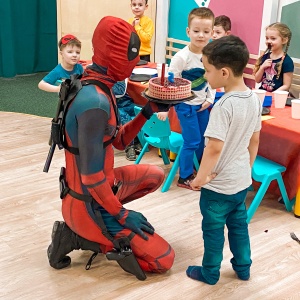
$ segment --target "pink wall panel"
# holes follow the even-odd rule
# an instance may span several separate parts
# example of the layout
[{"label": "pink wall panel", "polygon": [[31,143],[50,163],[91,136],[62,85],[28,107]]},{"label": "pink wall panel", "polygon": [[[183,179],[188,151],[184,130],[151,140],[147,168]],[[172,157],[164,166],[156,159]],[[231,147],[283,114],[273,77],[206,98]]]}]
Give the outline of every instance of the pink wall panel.
[{"label": "pink wall panel", "polygon": [[232,24],[232,33],[240,37],[246,44],[250,52],[250,53],[257,54],[259,47],[261,28],[263,10],[264,0],[210,0],[209,8],[214,12],[215,16],[222,15],[226,15],[231,18]]}]

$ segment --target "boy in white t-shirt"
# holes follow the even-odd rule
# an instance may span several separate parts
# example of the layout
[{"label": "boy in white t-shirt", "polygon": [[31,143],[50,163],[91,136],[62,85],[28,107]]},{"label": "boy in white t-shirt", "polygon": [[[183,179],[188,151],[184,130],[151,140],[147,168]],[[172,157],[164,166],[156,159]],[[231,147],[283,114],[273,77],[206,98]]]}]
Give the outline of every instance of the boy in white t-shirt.
[{"label": "boy in white t-shirt", "polygon": [[208,139],[198,174],[191,183],[191,187],[195,190],[201,190],[200,203],[200,209],[203,216],[202,225],[204,244],[204,251],[202,266],[189,266],[186,272],[189,277],[212,285],[218,281],[220,276],[220,269],[223,256],[224,236],[224,227],[227,226],[230,249],[233,255],[231,261],[232,267],[239,279],[246,280],[250,279],[251,254],[245,200],[248,188],[251,184],[251,168],[257,154],[261,124],[261,106],[258,97],[245,85],[242,74],[249,58],[249,52],[244,42],[238,37],[232,35],[223,37],[212,42],[203,48],[203,55],[202,59],[205,69],[205,76],[212,88],[224,87],[226,93],[212,108],[208,125],[204,135]]}]

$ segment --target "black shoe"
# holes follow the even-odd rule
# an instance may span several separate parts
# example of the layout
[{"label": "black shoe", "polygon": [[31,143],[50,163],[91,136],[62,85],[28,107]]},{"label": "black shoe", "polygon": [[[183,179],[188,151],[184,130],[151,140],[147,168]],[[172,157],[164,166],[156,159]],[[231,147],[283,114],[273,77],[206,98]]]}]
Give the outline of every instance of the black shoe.
[{"label": "black shoe", "polygon": [[136,159],[136,154],[135,150],[134,145],[129,146],[125,151],[126,151],[126,159],[130,161],[135,161]]},{"label": "black shoe", "polygon": [[73,250],[72,247],[72,233],[71,229],[67,226],[65,222],[59,221],[55,221],[53,227],[51,238],[53,242],[49,246],[47,252],[48,257],[50,266],[56,269],[61,269],[66,267],[70,265],[71,261],[70,257],[65,255]]}]

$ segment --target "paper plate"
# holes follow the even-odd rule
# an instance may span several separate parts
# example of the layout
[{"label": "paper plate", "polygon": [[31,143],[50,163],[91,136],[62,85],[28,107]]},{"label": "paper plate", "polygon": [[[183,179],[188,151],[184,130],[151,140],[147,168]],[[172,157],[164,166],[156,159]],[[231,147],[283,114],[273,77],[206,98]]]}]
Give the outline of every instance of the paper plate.
[{"label": "paper plate", "polygon": [[152,68],[145,68],[141,67],[143,68],[137,68],[133,69],[132,73],[135,74],[141,74],[152,75],[157,74],[157,70]]},{"label": "paper plate", "polygon": [[132,81],[139,82],[149,81],[151,79],[151,75],[143,74],[133,74],[128,78]]},{"label": "paper plate", "polygon": [[142,91],[142,96],[146,98],[147,100],[158,103],[163,104],[176,104],[181,103],[187,101],[189,101],[195,98],[196,98],[196,96],[192,90],[191,92],[191,96],[187,97],[188,98],[174,100],[162,99],[155,98],[148,95],[148,87],[143,93]]}]

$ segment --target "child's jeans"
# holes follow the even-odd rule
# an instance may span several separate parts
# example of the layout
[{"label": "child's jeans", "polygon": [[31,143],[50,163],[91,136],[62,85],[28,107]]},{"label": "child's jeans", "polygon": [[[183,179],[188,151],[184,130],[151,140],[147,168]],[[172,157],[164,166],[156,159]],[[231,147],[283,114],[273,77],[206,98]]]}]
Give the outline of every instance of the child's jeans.
[{"label": "child's jeans", "polygon": [[247,193],[247,189],[241,191],[232,195],[221,194],[204,188],[201,189],[200,204],[200,209],[203,216],[202,225],[204,244],[204,254],[202,264],[203,267],[202,274],[205,279],[213,284],[219,280],[221,263],[223,258],[224,234],[224,225],[226,224],[228,231],[228,237],[230,249],[233,255],[231,261],[233,269],[238,273],[248,272],[252,262],[250,256],[251,256],[250,243],[248,232],[247,215],[246,207],[244,202]]},{"label": "child's jeans", "polygon": [[182,178],[186,178],[193,174],[193,160],[194,154],[196,151],[196,155],[199,161],[202,157],[204,149],[204,133],[206,129],[208,123],[209,115],[209,111],[206,109],[200,112],[201,105],[189,105],[185,103],[181,103],[174,106],[177,114],[180,124],[182,131],[182,135],[184,142],[183,146],[182,151],[179,158],[179,176]]}]

